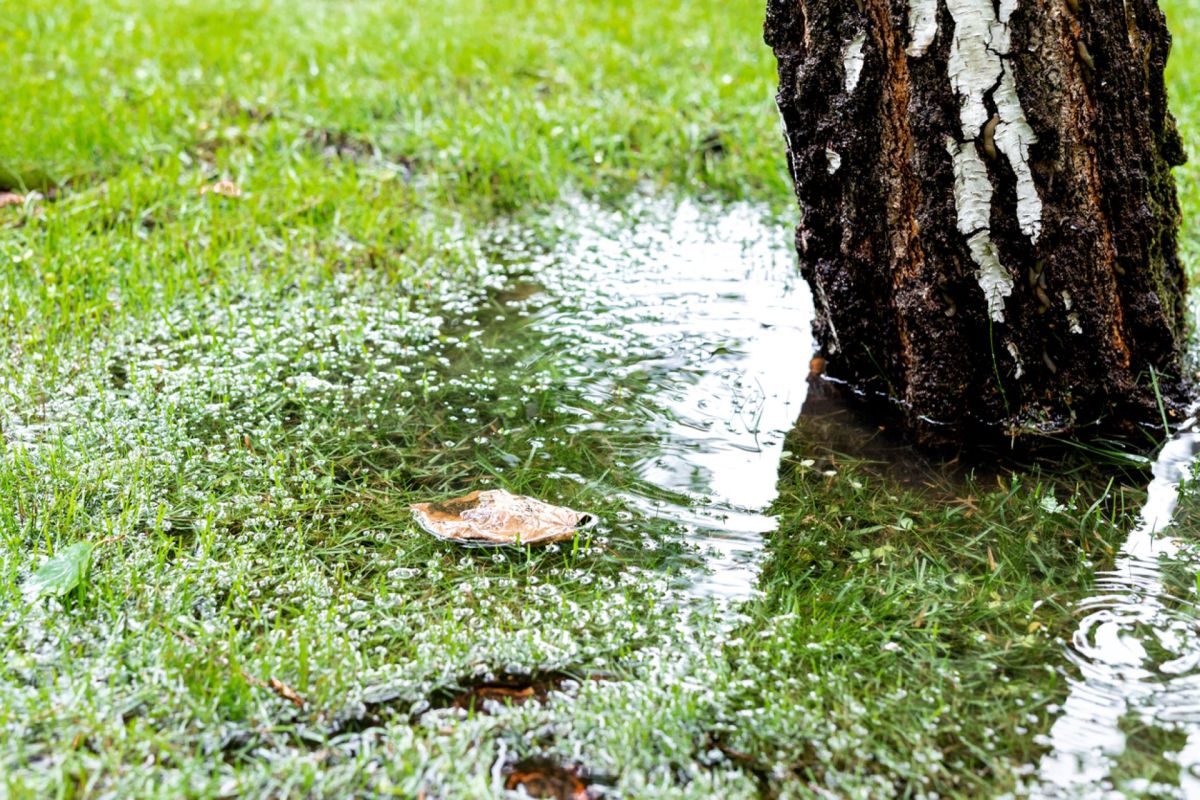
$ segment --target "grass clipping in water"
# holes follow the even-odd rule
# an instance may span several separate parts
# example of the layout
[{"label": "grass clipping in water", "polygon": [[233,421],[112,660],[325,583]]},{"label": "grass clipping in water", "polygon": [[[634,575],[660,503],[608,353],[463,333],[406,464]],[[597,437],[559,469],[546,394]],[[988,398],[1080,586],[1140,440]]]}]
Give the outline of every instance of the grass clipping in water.
[{"label": "grass clipping in water", "polygon": [[428,532],[442,539],[467,543],[502,545],[507,544],[528,545],[547,544],[572,538],[577,531],[594,523],[594,517],[568,508],[556,506],[528,497],[514,495],[504,490],[474,491],[462,497],[440,502],[415,504],[410,507],[418,523]]}]

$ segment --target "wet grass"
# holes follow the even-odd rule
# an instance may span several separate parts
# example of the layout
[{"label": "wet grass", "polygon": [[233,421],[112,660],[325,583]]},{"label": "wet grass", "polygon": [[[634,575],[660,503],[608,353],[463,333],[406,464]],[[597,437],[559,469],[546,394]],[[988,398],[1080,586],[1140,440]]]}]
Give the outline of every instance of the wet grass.
[{"label": "wet grass", "polygon": [[[54,386],[57,393],[5,411],[3,611],[0,720],[7,791],[17,797],[50,791],[173,796],[493,793],[525,773],[547,785],[575,785],[545,764],[578,770],[600,795],[657,796],[974,795],[1017,785],[1062,695],[1061,646],[1073,620],[1069,610],[1123,532],[1126,497],[1106,481],[1018,475],[932,483],[943,470],[906,454],[845,439],[860,454],[888,451],[909,474],[828,449],[840,425],[811,417],[793,434],[777,507],[783,522],[761,581],[762,596],[730,614],[680,594],[701,559],[672,525],[637,515],[621,497],[642,487],[635,466],[660,446],[644,423],[653,377],[617,367],[644,354],[562,337],[549,350],[536,323],[548,303],[571,297],[493,289],[529,278],[468,250],[474,281],[449,271],[420,296],[395,293],[393,276],[348,271],[323,284],[278,288],[252,278],[116,330],[104,349],[56,368],[28,363],[13,387]],[[502,486],[596,512],[604,522],[586,539],[537,551],[450,548],[418,532],[406,506],[483,485]],[[63,600],[25,597],[30,572],[46,557],[78,539],[97,543],[89,577]],[[608,361],[632,381],[601,399],[570,375]],[[505,252],[542,253],[544,231],[499,237]]]},{"label": "wet grass", "polygon": [[[755,656],[779,674],[809,676],[764,705],[797,709],[814,731],[800,740],[770,728],[747,730],[740,749],[772,754],[764,763],[790,763],[794,772],[842,795],[865,789],[870,796],[975,796],[999,794],[1022,786],[1036,764],[1041,742],[1066,691],[1061,653],[1075,626],[1073,605],[1090,594],[1093,569],[1108,562],[1122,541],[1129,513],[1137,508],[1140,492],[1121,490],[1121,483],[1138,482],[1135,472],[1112,478],[1079,464],[1074,476],[1064,477],[1062,464],[988,476],[933,479],[923,487],[900,481],[859,459],[841,456],[813,442],[803,423],[791,437],[796,454],[784,469],[778,506],[784,515],[762,583],[768,595],[757,610],[775,629],[756,643]],[[821,745],[813,748],[821,729],[829,731]],[[780,754],[779,742],[793,744]]]},{"label": "wet grass", "polygon": [[[197,293],[256,272],[282,284],[314,271],[326,277],[350,262],[409,276],[444,255],[428,245],[428,231],[554,201],[566,190],[623,195],[640,182],[781,199],[789,197],[772,105],[773,74],[761,36],[761,10],[750,0],[727,4],[543,3],[461,0],[423,9],[366,0],[345,3],[199,2],[47,2],[30,3],[0,20],[0,80],[8,93],[6,138],[0,149],[0,190],[39,191],[48,199],[3,211],[3,261],[20,265],[5,272],[4,337],[53,343],[61,335],[88,336],[129,311],[151,312],[181,293]],[[244,194],[236,200],[199,192],[221,178],[235,182]]]},{"label": "wet grass", "polygon": [[[1073,607],[1120,541],[1144,474],[1057,466],[948,477],[931,465],[919,480],[828,449],[829,429],[803,425],[791,439],[760,596],[729,614],[683,597],[679,588],[701,559],[669,524],[637,517],[620,497],[640,487],[632,464],[653,454],[655,438],[636,424],[649,379],[632,372],[614,404],[571,389],[567,344],[549,345],[495,320],[537,315],[527,264],[570,238],[540,213],[575,192],[615,198],[634,190],[757,200],[790,214],[759,3],[439,3],[115,2],[30,3],[0,17],[0,82],[8,91],[0,187],[29,195],[0,214],[0,635],[0,785],[5,796],[492,796],[532,776],[547,784],[631,797],[976,797],[1019,788],[1065,693],[1063,641],[1073,631]],[[589,538],[540,551],[452,550],[416,532],[406,506],[486,484],[595,511],[605,521]],[[1178,38],[1171,79],[1183,131],[1194,155],[1200,123],[1194,1],[1169,3]],[[32,600],[23,592],[36,566],[77,540],[97,543],[88,579],[65,598]],[[1196,162],[1180,171],[1190,264],[1198,254]],[[1126,754],[1125,773],[1172,777],[1152,746]],[[222,178],[240,187],[240,198],[200,191]],[[535,692],[530,703],[479,686]]]}]

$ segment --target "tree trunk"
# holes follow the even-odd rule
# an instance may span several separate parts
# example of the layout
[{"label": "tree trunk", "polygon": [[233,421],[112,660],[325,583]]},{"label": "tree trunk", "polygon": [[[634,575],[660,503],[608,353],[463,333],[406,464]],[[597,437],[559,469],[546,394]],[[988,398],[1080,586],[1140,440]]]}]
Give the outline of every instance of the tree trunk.
[{"label": "tree trunk", "polygon": [[1185,336],[1184,279],[1175,244],[1180,214],[1171,167],[1184,161],[1182,146],[1168,109],[1163,73],[1171,39],[1156,0],[768,0],[765,35],[779,63],[779,104],[787,137],[789,164],[801,210],[796,239],[803,272],[818,301],[817,333],[829,374],[864,396],[889,399],[918,440],[933,443],[1119,428],[1161,421],[1159,398],[1172,414],[1184,396],[1180,351]]}]

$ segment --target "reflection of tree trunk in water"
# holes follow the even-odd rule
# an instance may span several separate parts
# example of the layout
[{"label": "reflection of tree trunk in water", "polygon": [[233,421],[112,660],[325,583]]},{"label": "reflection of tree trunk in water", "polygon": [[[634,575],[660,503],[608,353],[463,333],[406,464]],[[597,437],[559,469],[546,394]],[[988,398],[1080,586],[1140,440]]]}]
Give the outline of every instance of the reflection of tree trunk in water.
[{"label": "reflection of tree trunk in water", "polygon": [[951,465],[927,459],[909,443],[891,434],[889,428],[857,413],[839,387],[821,378],[819,364],[814,364],[801,414],[792,433],[794,451],[798,441],[806,456],[816,458],[820,469],[838,468],[844,458],[863,464],[868,473],[888,478],[897,485],[912,488],[925,488],[953,481],[954,469]]},{"label": "reflection of tree trunk in water", "polygon": [[819,307],[817,332],[831,375],[869,396],[891,397],[918,438],[929,443],[1040,432],[1071,433],[1092,425],[1110,429],[1159,420],[1155,386],[1161,387],[1170,413],[1182,395],[1180,348],[1184,336],[1183,273],[1175,251],[1179,213],[1171,167],[1184,157],[1167,105],[1163,74],[1170,38],[1155,0],[1102,3],[1079,0],[797,0],[769,0],[765,35],[779,61],[779,103],[787,134],[789,161],[802,213],[796,244]]}]

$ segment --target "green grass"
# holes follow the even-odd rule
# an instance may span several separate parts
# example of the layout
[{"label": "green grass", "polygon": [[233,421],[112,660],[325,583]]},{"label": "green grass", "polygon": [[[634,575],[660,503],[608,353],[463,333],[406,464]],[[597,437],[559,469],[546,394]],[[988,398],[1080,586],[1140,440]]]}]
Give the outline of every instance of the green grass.
[{"label": "green grass", "polygon": [[[793,754],[801,774],[848,783],[865,774],[877,780],[877,795],[915,796],[934,787],[938,793],[969,797],[1001,793],[1016,786],[1023,765],[1037,763],[1037,737],[1047,731],[1064,690],[1060,651],[1075,627],[1072,605],[1090,594],[1094,565],[1105,563],[1122,541],[1126,514],[1135,508],[1140,493],[1123,491],[1084,468],[1070,478],[1044,468],[965,480],[936,479],[921,487],[822,448],[803,423],[792,436],[799,455],[784,469],[778,506],[785,512],[764,581],[769,595],[761,611],[773,619],[790,618],[783,640],[761,648],[761,657],[782,673],[817,675],[827,685],[812,714],[821,720],[841,720],[840,728],[870,731],[867,737],[843,737],[843,752]],[[802,703],[808,687],[801,685],[774,703],[788,706]],[[761,747],[782,738],[766,731]],[[814,652],[799,646],[807,641],[823,645]]]},{"label": "green grass", "polygon": [[[429,229],[555,201],[564,188],[622,195],[640,181],[776,199],[789,196],[772,105],[773,73],[761,36],[757,3],[662,5],[645,10],[635,3],[449,3],[417,11],[385,2],[324,3],[198,2],[32,3],[0,19],[0,78],[6,88],[8,137],[0,151],[0,184],[31,188],[70,187],[38,223],[8,232],[0,258],[30,256],[4,275],[6,330],[37,344],[90,335],[117,316],[171,303],[171,298],[261,270],[286,283],[299,271],[338,269],[351,245],[374,254],[373,264],[408,272],[438,255],[422,245]],[[200,187],[221,178],[236,180],[246,193],[238,203],[199,195]]]},{"label": "green grass", "polygon": [[[792,215],[759,2],[250,2],[33,2],[0,12],[0,84],[6,92],[0,187],[42,193],[0,216],[0,673],[0,796],[490,796],[505,779],[496,766],[535,756],[578,765],[612,793],[632,797],[983,796],[1017,789],[1065,692],[1062,642],[1073,630],[1072,608],[1117,546],[1146,476],[1122,471],[1117,482],[1075,463],[917,485],[862,458],[831,454],[823,428],[799,428],[790,444],[760,597],[728,615],[680,597],[680,580],[699,558],[669,525],[631,517],[620,493],[642,488],[630,465],[657,447],[638,403],[646,385],[631,377],[625,403],[602,403],[571,387],[573,361],[518,325],[495,327],[495,315],[539,306],[497,292],[539,254],[571,251],[554,209],[581,194],[616,204],[634,192],[753,202]],[[486,483],[598,511],[606,523],[589,539],[544,552],[454,550],[414,532],[407,504]],[[1178,39],[1169,77],[1188,151],[1200,158],[1200,4],[1179,0],[1167,4]],[[573,674],[549,702],[469,711],[425,706],[487,673]],[[22,590],[38,564],[78,540],[96,543],[89,577],[66,598],[29,601]],[[1197,161],[1179,171],[1189,265],[1199,263]],[[1128,775],[1170,773],[1153,747],[1121,763]],[[242,188],[240,199],[200,191],[222,178]],[[273,677],[300,693],[303,709],[269,686]]]}]

